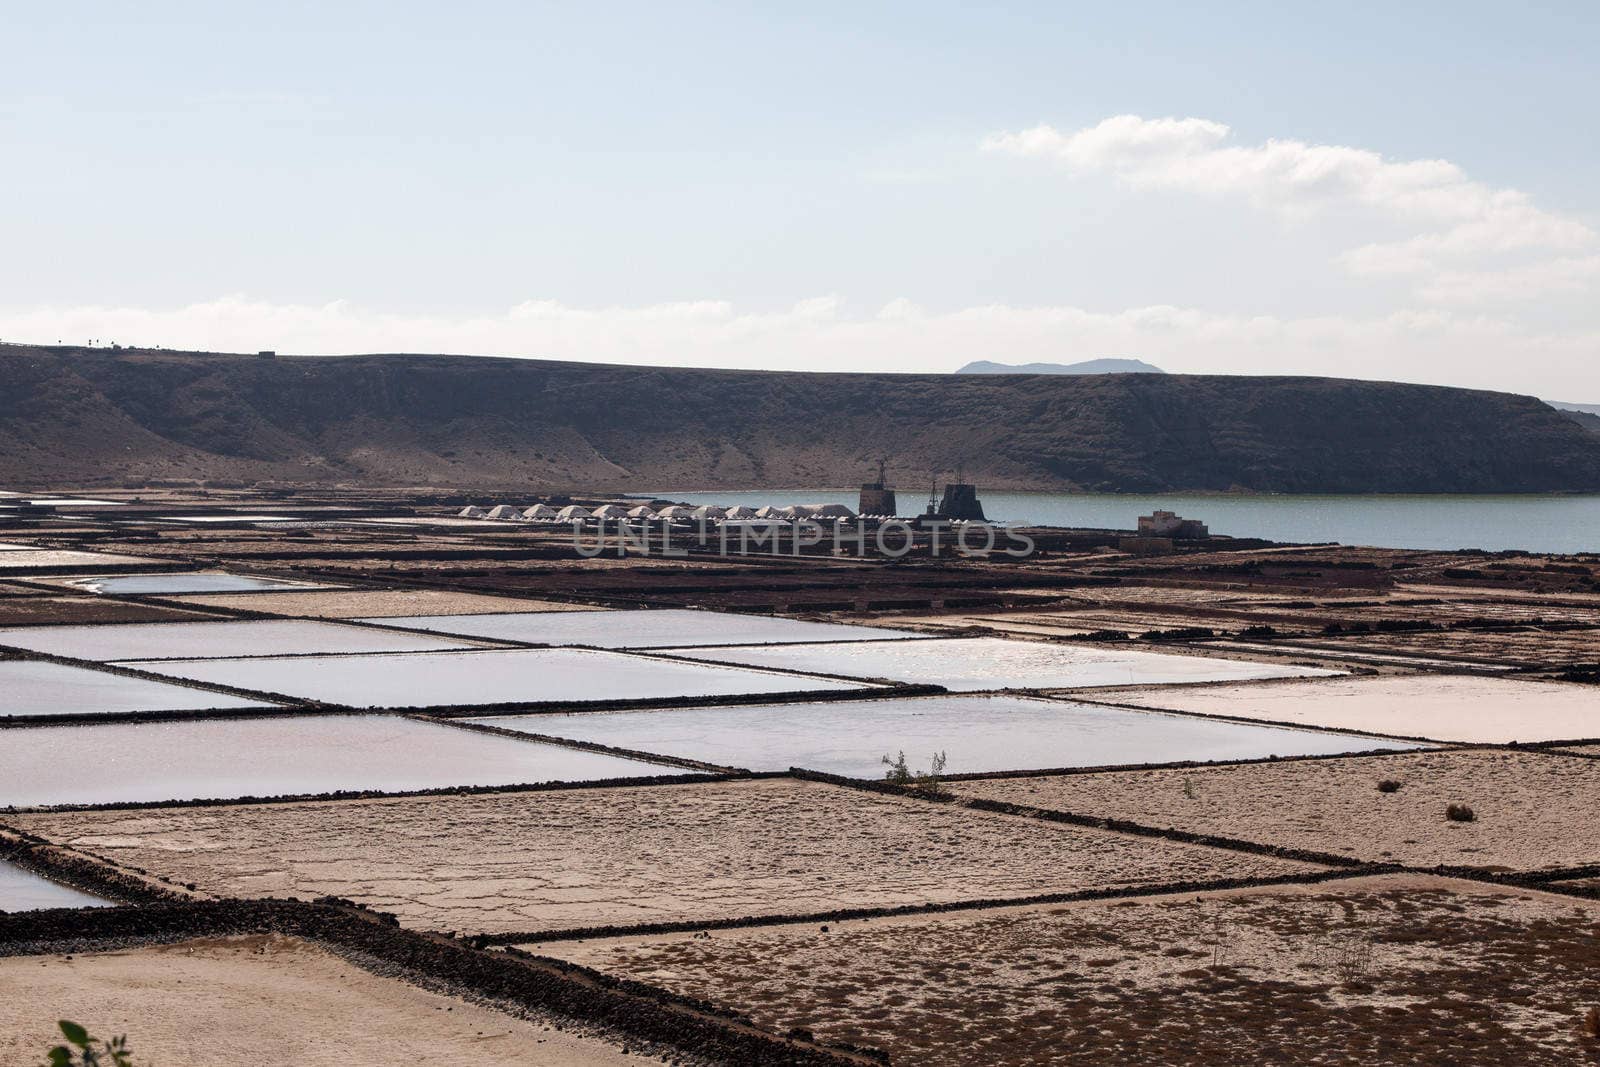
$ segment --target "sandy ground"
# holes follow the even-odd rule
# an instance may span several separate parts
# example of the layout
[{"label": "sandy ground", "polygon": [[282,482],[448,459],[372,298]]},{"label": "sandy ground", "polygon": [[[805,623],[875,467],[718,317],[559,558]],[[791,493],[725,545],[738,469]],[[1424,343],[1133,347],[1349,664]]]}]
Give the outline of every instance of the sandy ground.
[{"label": "sandy ground", "polygon": [[609,1042],[564,1031],[369,973],[309,942],[273,935],[189,941],[174,945],[64,956],[0,958],[0,1063],[42,1063],[47,1049],[61,1040],[54,1021],[63,1017],[80,1023],[101,1039],[127,1034],[136,1063],[173,1067],[268,1067],[384,1067],[401,1062],[431,1064],[523,1063],[556,1067],[600,1067],[640,1062]]},{"label": "sandy ground", "polygon": [[1178,880],[1276,875],[1315,870],[1309,865],[1070,827],[805,782],[777,779],[752,782],[350,802],[7,816],[14,826],[197,886],[202,892],[240,896],[343,896],[395,913],[408,925],[466,933],[531,931],[596,925],[710,920],[933,902],[1015,897],[1095,887],[1141,886]]},{"label": "sandy ground", "polygon": [[176,596],[163,599],[170,603],[262,612],[289,616],[332,619],[516,612],[595,610],[590,606],[531,599],[518,599],[462,592],[434,590],[347,590],[306,593],[210,594]]},{"label": "sandy ground", "polygon": [[884,1047],[897,1062],[935,1065],[1182,1064],[1481,1064],[1582,1062],[1578,1019],[1600,996],[1600,907],[1546,894],[1513,893],[1469,883],[1406,877],[1300,887],[862,921],[526,947],[746,1011],[766,1027],[805,1027],[821,1038]]},{"label": "sandy ground", "polygon": [[[965,795],[1245,839],[1262,843],[1343,854],[1369,861],[1395,860],[1413,865],[1445,864],[1495,868],[1536,869],[1600,862],[1600,825],[1592,816],[1600,806],[1600,762],[1542,753],[1479,750],[1170,770],[983,780],[953,783],[954,790]],[[1472,806],[1478,820],[1468,823],[1447,821],[1444,809],[1453,802]],[[1376,783],[1388,779],[1402,783],[1397,792],[1380,793]]]},{"label": "sandy ground", "polygon": [[1429,675],[1340,678],[1290,683],[1214,686],[1096,692],[1093,699],[1159,709],[1193,712],[1468,743],[1510,743],[1600,737],[1600,690],[1589,686],[1469,676]]},{"label": "sandy ground", "polygon": [[30,549],[18,551],[7,551],[0,559],[0,571],[16,571],[21,572],[71,569],[80,571],[85,568],[112,566],[126,566],[162,563],[160,560],[139,556],[52,549]]}]

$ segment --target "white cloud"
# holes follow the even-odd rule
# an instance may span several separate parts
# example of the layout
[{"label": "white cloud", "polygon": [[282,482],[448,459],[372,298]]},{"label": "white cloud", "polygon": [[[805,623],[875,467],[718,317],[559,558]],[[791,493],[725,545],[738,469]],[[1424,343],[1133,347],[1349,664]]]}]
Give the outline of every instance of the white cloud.
[{"label": "white cloud", "polygon": [[[280,305],[237,296],[165,310],[107,307],[53,307],[0,311],[0,338],[10,341],[81,343],[91,338],[131,345],[248,352],[269,347],[286,353],[449,352],[622,363],[808,370],[921,372],[952,369],[972,360],[1067,362],[1098,357],[1140,357],[1174,372],[1323,375],[1457,384],[1585,400],[1592,391],[1592,364],[1600,349],[1600,332],[1548,334],[1531,331],[1509,319],[1439,310],[1409,311],[1367,318],[1236,315],[1159,304],[1105,312],[1070,306],[1019,307],[999,303],[936,313],[900,299],[861,317],[845,316],[832,296],[799,302],[790,308],[764,313],[741,312],[724,300],[582,309],[550,301],[527,302],[497,314],[446,316],[381,312],[340,301],[317,305]],[[1592,278],[1595,264],[1583,259],[1571,268]]]},{"label": "white cloud", "polygon": [[[1249,146],[1227,144],[1231,131],[1221,123],[1195,118],[1148,119],[1124,114],[1068,134],[1047,125],[990,136],[981,145],[987,151],[1060,160],[1074,173],[1108,173],[1131,187],[1179,191],[1210,196],[1238,196],[1294,219],[1354,212],[1406,233],[1391,240],[1362,245],[1340,256],[1341,264],[1359,276],[1413,278],[1419,294],[1434,301],[1492,287],[1505,269],[1495,258],[1511,254],[1547,255],[1568,254],[1595,246],[1596,232],[1580,220],[1538,208],[1523,191],[1493,187],[1471,179],[1461,168],[1445,160],[1393,161],[1367,149],[1280,139]],[[1436,276],[1482,272],[1480,285],[1441,284]],[[1499,295],[1530,298],[1542,295],[1525,283]],[[1524,282],[1540,275],[1535,271],[1523,276]]]},{"label": "white cloud", "polygon": [[1600,255],[1551,259],[1498,270],[1468,271],[1443,271],[1432,276],[1421,289],[1423,297],[1437,302],[1463,305],[1540,299],[1558,295],[1580,294],[1600,287]]}]

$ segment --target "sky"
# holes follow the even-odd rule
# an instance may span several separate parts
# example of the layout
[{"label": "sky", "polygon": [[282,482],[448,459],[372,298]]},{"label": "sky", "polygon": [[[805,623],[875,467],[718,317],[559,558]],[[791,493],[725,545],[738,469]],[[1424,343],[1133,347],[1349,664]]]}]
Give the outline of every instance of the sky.
[{"label": "sky", "polygon": [[1600,6],[1580,3],[828,3],[806,5],[486,2],[30,4],[4,1],[0,82],[0,340],[301,353],[454,352],[640,364],[941,373],[968,363],[1138,358],[1181,373],[1336,375],[1497,389],[1600,404]]}]

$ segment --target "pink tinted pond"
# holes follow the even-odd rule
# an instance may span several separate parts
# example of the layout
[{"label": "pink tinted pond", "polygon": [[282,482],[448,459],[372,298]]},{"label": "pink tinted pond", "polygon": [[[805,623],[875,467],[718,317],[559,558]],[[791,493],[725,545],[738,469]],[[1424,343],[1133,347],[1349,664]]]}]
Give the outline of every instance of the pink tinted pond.
[{"label": "pink tinted pond", "polygon": [[171,658],[201,658],[339,653],[411,652],[477,647],[466,641],[313,620],[275,619],[271,620],[177,622],[41,626],[0,629],[0,644],[48,654],[103,662]]},{"label": "pink tinted pond", "polygon": [[1337,675],[1342,672],[1316,668],[1129,649],[1118,646],[1075,645],[988,638],[965,638],[843,644],[816,644],[664,650],[691,659],[866,679],[885,679],[903,683],[940,685],[952,691],[978,691],[1014,688],[1040,689],[1236,681]]},{"label": "pink tinted pond", "polygon": [[473,722],[757,771],[780,771],[798,767],[853,777],[878,778],[884,774],[883,758],[904,751],[912,769],[927,770],[933,753],[947,754],[946,774],[1184,761],[1210,761],[1416,748],[1411,744],[1356,735],[1257,726],[1201,718],[1016,697],[938,696],[845,702],[484,717]]},{"label": "pink tinted pond", "polygon": [[584,702],[863,689],[861,684],[756,670],[634,656],[623,653],[566,648],[523,650],[425,653],[416,655],[371,655],[135,662],[128,665],[187,679],[362,708],[403,708],[551,702]]},{"label": "pink tinted pond", "polygon": [[677,768],[393,716],[373,715],[299,716],[252,719],[40,727],[0,732],[0,807],[280,796],[366,790],[395,792],[456,786],[490,786],[679,774]]},{"label": "pink tinted pond", "polygon": [[909,631],[765,616],[682,609],[513,613],[372,619],[387,625],[479,638],[510,640],[528,644],[577,645],[605,648],[645,648],[669,646],[740,645],[799,642],[868,641],[916,638],[922,635]]},{"label": "pink tinted pond", "polygon": [[92,714],[217,709],[239,710],[272,708],[280,706],[213,692],[202,688],[144,679],[89,668],[42,661],[0,660],[0,716],[29,717],[56,714]]}]

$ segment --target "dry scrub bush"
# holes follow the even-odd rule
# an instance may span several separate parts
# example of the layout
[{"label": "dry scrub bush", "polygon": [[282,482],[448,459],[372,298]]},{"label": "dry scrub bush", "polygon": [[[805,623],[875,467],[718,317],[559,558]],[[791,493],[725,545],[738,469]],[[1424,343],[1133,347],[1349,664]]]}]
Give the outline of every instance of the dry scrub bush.
[{"label": "dry scrub bush", "polygon": [[947,755],[943,751],[933,754],[930,763],[930,771],[926,773],[911,770],[902,749],[894,760],[885,754],[880,761],[890,769],[883,775],[886,781],[899,786],[919,789],[934,795],[940,795],[942,788],[942,778],[947,762]]},{"label": "dry scrub bush", "polygon": [[1386,779],[1378,782],[1377,787],[1378,791],[1382,793],[1393,793],[1398,791],[1401,787],[1401,782],[1391,779]]},{"label": "dry scrub bush", "polygon": [[1447,820],[1455,822],[1471,822],[1476,821],[1476,814],[1472,808],[1464,804],[1453,803],[1448,805],[1445,813]]}]

